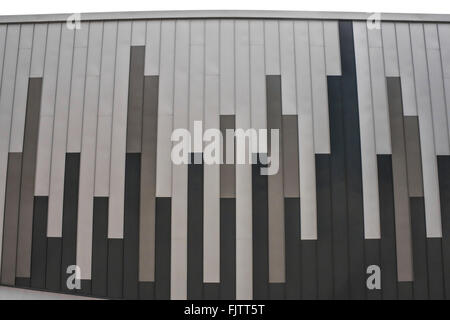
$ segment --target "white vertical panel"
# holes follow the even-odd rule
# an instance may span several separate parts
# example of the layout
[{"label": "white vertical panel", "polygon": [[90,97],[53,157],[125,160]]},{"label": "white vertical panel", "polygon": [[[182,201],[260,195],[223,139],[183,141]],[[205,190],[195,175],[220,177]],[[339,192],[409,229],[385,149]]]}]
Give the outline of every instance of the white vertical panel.
[{"label": "white vertical panel", "polygon": [[33,43],[31,63],[30,70],[30,77],[43,77],[44,68],[45,54],[47,38],[48,24],[35,24],[34,28],[33,39]]},{"label": "white vertical panel", "polygon": [[444,81],[446,102],[447,116],[447,122],[449,134],[450,136],[450,24],[439,24],[438,26],[440,46],[441,50],[441,57],[443,73]]},{"label": "white vertical panel", "polygon": [[126,137],[127,115],[130,54],[131,32],[131,23],[127,21],[122,21],[118,23],[115,65],[113,111],[112,122],[111,154],[110,175],[109,206],[108,231],[108,238],[115,238],[119,239],[123,238],[124,200],[125,167],[126,149]]},{"label": "white vertical panel", "polygon": [[47,237],[62,237],[63,203],[64,178],[65,166],[66,142],[70,93],[72,70],[72,63],[74,44],[74,31],[67,28],[62,28],[61,39],[61,43],[58,72],[58,79],[56,91],[55,114],[53,132],[52,152],[50,178],[50,187],[48,208],[47,229]]},{"label": "white vertical panel", "polygon": [[301,215],[300,219],[301,229],[301,239],[306,240],[317,240],[317,217],[315,165],[313,117],[312,102],[311,71],[309,40],[309,30],[307,21],[296,21],[294,24],[294,29],[296,56],[297,96],[297,101],[299,137],[299,167],[300,181]]},{"label": "white vertical panel", "polygon": [[383,44],[384,61],[385,67],[385,75],[389,77],[396,77],[400,76],[398,61],[397,48],[397,41],[395,28],[395,24],[391,22],[383,22],[381,25],[382,38]]},{"label": "white vertical panel", "polygon": [[255,129],[267,129],[266,88],[265,61],[264,58],[264,22],[256,20],[254,21],[250,21],[250,77],[251,111],[251,127]]},{"label": "white vertical panel", "polygon": [[175,21],[166,20],[161,23],[160,69],[159,86],[158,111],[157,142],[156,189],[156,197],[168,197],[172,196],[172,163],[170,155],[172,143],[170,139],[172,132],[172,123],[174,92],[174,67],[175,45]]},{"label": "white vertical panel", "polygon": [[372,30],[368,30],[368,40],[370,64],[370,70],[373,110],[373,118],[375,126],[375,136],[376,154],[392,154],[391,144],[389,110],[387,96],[387,91],[386,78],[384,68],[383,48],[381,46],[381,40],[382,38],[380,29],[374,29]]},{"label": "white vertical panel", "polygon": [[77,252],[76,261],[81,270],[81,279],[91,279],[92,241],[93,213],[93,205],[95,169],[97,126],[100,72],[102,47],[103,22],[91,22],[90,25],[87,61],[86,86],[85,92],[83,121],[82,140],[80,160],[80,172],[78,210],[77,239]]},{"label": "white vertical panel", "polygon": [[[203,268],[203,281],[206,283],[220,283],[220,164],[204,164],[204,220],[203,241],[204,245],[203,254],[204,263]],[[219,77],[218,73],[219,65],[219,22],[215,20],[210,20],[205,22],[205,65],[206,69],[205,84],[205,89],[204,124],[205,130],[212,128],[220,130],[219,101]]]},{"label": "white vertical panel", "polygon": [[61,24],[49,24],[45,57],[40,117],[39,132],[37,150],[35,185],[35,196],[48,196],[49,194],[51,157],[52,149],[53,125],[57,80],[61,30]]},{"label": "white vertical panel", "polygon": [[145,66],[144,75],[159,75],[159,65],[160,53],[161,29],[161,21],[157,20],[147,21],[146,41],[145,56]]},{"label": "white vertical panel", "polygon": [[22,152],[23,148],[24,127],[25,123],[26,108],[28,87],[31,58],[31,54],[33,38],[33,25],[29,24],[25,24],[21,26],[18,56],[15,89],[13,111],[11,129],[10,145],[9,148],[10,152]]},{"label": "white vertical panel", "polygon": [[369,60],[369,53],[366,22],[353,22],[353,27],[355,50],[355,56],[358,96],[361,148],[362,180],[363,190],[364,224],[364,231],[365,239],[380,239],[380,212],[379,207],[378,184],[377,159],[376,152],[375,139],[374,116],[373,112],[371,84],[371,72]]},{"label": "white vertical panel", "polygon": [[324,44],[323,23],[320,21],[311,21],[309,24],[309,42],[311,70],[312,99],[313,103],[313,113],[314,141],[314,147],[315,153],[324,154],[330,154],[330,142],[329,119],[328,103],[327,84],[325,61],[325,51]]},{"label": "white vertical panel", "polygon": [[105,22],[104,24],[101,65],[98,114],[96,154],[95,177],[95,181],[94,196],[109,196],[110,182],[111,131],[112,127],[112,120],[114,91],[115,60],[116,56],[117,22]]},{"label": "white vertical panel", "polygon": [[0,264],[1,260],[3,234],[4,210],[8,155],[10,136],[10,130],[14,93],[14,88],[16,69],[20,32],[20,25],[10,25],[6,27],[0,26],[0,40],[1,42],[0,57],[4,57],[1,61],[3,66],[1,77],[0,98]]},{"label": "white vertical panel", "polygon": [[220,23],[220,85],[220,113],[224,115],[231,115],[235,114],[235,53],[234,30],[234,21],[230,20],[222,20]]},{"label": "white vertical panel", "polygon": [[282,106],[282,113],[286,115],[293,115],[297,114],[296,78],[295,77],[295,60],[294,37],[294,26],[292,21],[279,21],[280,35],[280,62],[281,66]]},{"label": "white vertical panel", "polygon": [[[177,165],[173,164],[172,187],[172,207],[171,230],[171,299],[177,300],[182,299],[187,299],[187,204],[188,182],[188,168],[187,164]],[[189,129],[189,48],[190,26],[189,21],[183,20],[176,21],[175,42],[176,47],[174,67],[176,76],[174,80],[173,115],[173,129]],[[166,159],[170,164],[172,164],[171,159]]]},{"label": "white vertical panel", "polygon": [[[252,251],[252,175],[251,166],[247,160],[246,164],[237,164],[236,167],[236,299],[240,300],[245,299],[252,299],[253,295],[252,290],[253,284],[252,268],[253,270]],[[235,56],[236,62],[235,69],[236,75],[235,79],[236,91],[236,129],[241,129],[246,130],[251,127],[250,106],[250,97],[249,32],[249,25],[248,21],[239,20],[235,22]]]},{"label": "white vertical panel", "polygon": [[438,33],[436,24],[425,24],[424,26],[429,78],[430,89],[433,120],[434,134],[436,153],[438,155],[450,155],[449,133],[448,129],[446,103],[445,97],[442,67]]},{"label": "white vertical panel", "polygon": [[72,74],[70,102],[69,107],[69,115],[67,135],[67,152],[72,153],[79,153],[81,150],[81,145],[83,110],[85,84],[85,80],[87,63],[87,49],[88,41],[89,23],[81,22],[81,28],[75,31],[75,37]]},{"label": "white vertical panel", "polygon": [[340,45],[338,25],[338,21],[323,21],[324,29],[324,37],[325,51],[326,73],[328,75],[334,75],[338,76],[342,74],[341,68]]},{"label": "white vertical panel", "polygon": [[279,26],[279,22],[276,20],[264,20],[265,50],[265,59],[266,75],[280,75],[280,47]]},{"label": "white vertical panel", "polygon": [[417,106],[415,90],[415,84],[411,45],[411,41],[409,29],[409,25],[406,23],[396,23],[396,29],[398,52],[399,66],[401,81],[402,92],[403,112],[405,116],[417,116]]},{"label": "white vertical panel", "polygon": [[136,20],[132,22],[132,32],[131,45],[134,46],[144,46],[146,43],[146,21]]},{"label": "white vertical panel", "polygon": [[436,237],[442,237],[439,188],[438,183],[437,162],[434,141],[433,122],[431,108],[430,90],[428,76],[427,59],[424,38],[424,32],[422,24],[411,24],[410,27],[412,50],[416,88],[417,106],[419,121],[420,142],[421,147],[424,189],[425,210],[425,214],[427,237],[431,238]]}]

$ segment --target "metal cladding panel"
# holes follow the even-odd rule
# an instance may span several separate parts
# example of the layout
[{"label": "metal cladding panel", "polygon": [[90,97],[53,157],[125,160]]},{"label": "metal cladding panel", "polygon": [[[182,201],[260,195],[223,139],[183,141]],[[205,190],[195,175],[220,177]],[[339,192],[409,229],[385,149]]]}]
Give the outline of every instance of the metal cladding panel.
[{"label": "metal cladding panel", "polygon": [[[450,298],[449,212],[450,98],[450,30],[446,16],[385,15],[378,28],[373,28],[358,14],[334,14],[209,12],[175,13],[90,14],[76,28],[69,28],[61,16],[0,18],[0,280],[1,284],[114,299],[374,299]],[[66,286],[68,266],[80,267],[82,288],[73,291]],[[367,288],[368,266],[381,267],[381,289]]]}]

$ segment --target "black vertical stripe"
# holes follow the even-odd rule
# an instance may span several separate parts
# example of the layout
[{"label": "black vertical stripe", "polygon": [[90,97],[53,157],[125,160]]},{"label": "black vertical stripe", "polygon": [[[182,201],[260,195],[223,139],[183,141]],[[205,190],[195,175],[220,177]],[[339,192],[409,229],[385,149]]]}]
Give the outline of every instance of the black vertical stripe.
[{"label": "black vertical stripe", "polygon": [[92,278],[91,282],[92,288],[92,295],[102,297],[107,296],[107,272],[104,272],[107,270],[108,250],[108,241],[107,237],[108,231],[108,207],[109,205],[107,197],[94,197],[93,216],[93,232],[92,255],[92,272],[91,274]]},{"label": "black vertical stripe", "polygon": [[317,243],[318,285],[318,299],[333,299],[333,241],[331,197],[331,187],[330,154],[316,154],[315,158],[316,174],[316,183],[317,215],[318,237]]},{"label": "black vertical stripe", "polygon": [[[47,251],[46,274],[46,289],[53,291],[59,291],[61,287],[61,275],[62,243],[62,238],[56,237],[48,237],[47,240]],[[62,284],[65,288],[65,283]]]},{"label": "black vertical stripe", "polygon": [[156,198],[155,236],[155,299],[163,300],[170,298],[170,281],[171,259],[171,198]]},{"label": "black vertical stripe", "polygon": [[450,299],[450,156],[437,156],[438,170],[439,179],[440,199],[441,213],[442,225],[442,241],[443,263],[443,270],[445,289],[445,295],[446,299]]},{"label": "black vertical stripe", "polygon": [[341,57],[342,73],[342,82],[341,82],[344,125],[345,153],[347,195],[349,238],[349,246],[350,252],[349,257],[351,298],[356,299],[362,299],[365,297],[364,244],[363,205],[362,194],[362,180],[361,157],[360,135],[357,86],[356,79],[356,70],[352,21],[339,21],[339,30]]},{"label": "black vertical stripe", "polygon": [[221,198],[220,201],[220,299],[230,300],[235,299],[236,283],[235,285],[236,279],[236,202],[235,198]]},{"label": "black vertical stripe", "polygon": [[34,196],[33,221],[32,242],[31,265],[31,287],[41,289],[45,288],[46,264],[47,239],[46,235],[47,227],[48,205],[48,196]]},{"label": "black vertical stripe", "polygon": [[188,299],[193,299],[197,300],[202,299],[203,295],[203,165],[202,154],[193,154],[189,155],[191,160],[188,166],[188,185],[187,212],[188,216],[187,227],[188,232],[187,237],[187,295]]},{"label": "black vertical stripe", "polygon": [[428,286],[427,249],[425,219],[424,197],[410,197],[411,222],[413,251],[413,260],[414,280],[413,285],[414,299],[428,299]]},{"label": "black vertical stripe", "polygon": [[114,299],[118,299],[122,298],[123,294],[123,263],[124,265],[123,256],[124,256],[123,249],[123,239],[108,239],[108,267],[107,271],[108,283],[107,287],[108,291],[108,297]]},{"label": "black vertical stripe", "polygon": [[443,268],[442,251],[442,247],[441,238],[427,238],[427,255],[428,263],[427,262],[428,269],[428,278],[429,298],[432,300],[439,300],[444,298],[444,285]]},{"label": "black vertical stripe", "polygon": [[378,178],[380,211],[380,220],[381,236],[380,245],[381,254],[380,259],[382,274],[381,280],[382,284],[382,293],[383,299],[393,300],[397,298],[397,276],[395,222],[393,186],[392,161],[392,155],[377,155]]},{"label": "black vertical stripe", "polygon": [[77,231],[78,202],[79,186],[80,158],[80,153],[67,153],[65,160],[64,194],[63,203],[63,216],[62,233],[61,278],[61,285],[62,291],[71,292],[67,288],[66,283],[67,277],[71,276],[66,273],[68,266],[76,264],[76,253]]},{"label": "black vertical stripe", "polygon": [[285,236],[286,250],[285,254],[286,260],[286,299],[291,300],[297,300],[301,298],[301,280],[300,273],[301,275],[300,250],[300,198],[285,198]]},{"label": "black vertical stripe", "polygon": [[139,243],[139,224],[140,202],[140,179],[141,157],[141,153],[126,153],[125,180],[124,207],[124,233],[123,246],[124,244],[123,257],[124,261],[123,268],[123,295],[125,299],[138,299],[138,287]]},{"label": "black vertical stripe", "polygon": [[330,130],[330,135],[331,153],[330,158],[331,180],[331,194],[332,214],[333,236],[334,297],[337,299],[347,299],[349,296],[349,284],[348,237],[346,187],[345,177],[346,173],[345,160],[344,137],[344,126],[341,95],[341,81],[340,77],[328,77],[328,86]]},{"label": "black vertical stripe", "polygon": [[256,163],[252,165],[252,220],[253,230],[252,234],[253,246],[253,298],[257,300],[269,299],[268,286],[268,209],[268,180],[266,175],[261,175],[261,169],[263,166],[261,159],[261,155],[258,155]]}]

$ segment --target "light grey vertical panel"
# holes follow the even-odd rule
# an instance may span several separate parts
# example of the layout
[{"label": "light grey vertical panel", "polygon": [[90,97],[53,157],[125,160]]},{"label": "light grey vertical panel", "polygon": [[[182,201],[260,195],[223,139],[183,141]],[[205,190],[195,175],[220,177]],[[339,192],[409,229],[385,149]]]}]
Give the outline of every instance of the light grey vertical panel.
[{"label": "light grey vertical panel", "polygon": [[339,38],[338,21],[323,21],[324,29],[324,37],[325,51],[326,73],[328,75],[337,75],[337,76],[342,74],[341,69],[340,44]]},{"label": "light grey vertical panel", "polygon": [[117,28],[117,22],[105,22],[104,25],[102,49],[101,68],[99,94],[96,152],[95,179],[94,197],[109,196],[110,180],[110,167],[112,118],[114,98],[114,80],[116,52]]},{"label": "light grey vertical panel", "polygon": [[0,259],[1,259],[3,236],[4,208],[5,198],[5,186],[6,186],[8,154],[10,138],[10,133],[14,92],[15,77],[20,34],[20,25],[8,25],[6,33],[6,39],[2,46],[4,49],[4,59],[2,62],[3,66],[0,93],[0,176]]},{"label": "light grey vertical panel", "polygon": [[398,51],[399,67],[401,80],[403,108],[404,115],[409,116],[417,115],[417,108],[414,73],[412,56],[410,31],[408,23],[395,23],[396,31]]},{"label": "light grey vertical panel", "polygon": [[43,77],[44,69],[45,54],[47,38],[48,26],[47,24],[35,24],[34,28],[33,39],[33,43],[31,63],[30,70],[30,77]]},{"label": "light grey vertical panel", "polygon": [[131,45],[134,46],[142,46],[146,44],[146,22],[141,20],[137,20],[132,22],[132,32]]},{"label": "light grey vertical panel", "polygon": [[408,182],[408,191],[410,197],[423,197],[424,193],[423,192],[422,166],[420,144],[419,125],[418,116],[407,116],[403,118],[404,124],[405,141],[407,170]]},{"label": "light grey vertical panel", "polygon": [[3,65],[4,67],[3,61],[6,49],[6,39],[7,29],[7,25],[0,25],[0,69],[0,83],[1,85],[3,70]]},{"label": "light grey vertical panel", "polygon": [[170,197],[172,194],[172,162],[170,156],[172,143],[170,139],[172,132],[172,121],[174,97],[174,68],[175,46],[175,21],[164,20],[161,25],[160,71],[160,85],[158,103],[158,122],[157,145],[157,162],[156,185],[156,197]]},{"label": "light grey vertical panel", "polygon": [[[252,242],[252,175],[251,166],[246,160],[245,164],[237,164],[236,167],[236,299],[252,299],[253,295],[252,290],[253,285]],[[250,104],[250,69],[249,60],[250,56],[249,43],[249,25],[248,21],[240,20],[235,22],[235,69],[236,75],[235,79],[236,91],[236,129],[241,129],[246,130],[251,127]]]},{"label": "light grey vertical panel", "polygon": [[299,175],[299,166],[298,135],[298,117],[295,115],[287,115],[282,118],[283,132],[283,156],[284,180],[283,178],[284,186],[284,197],[289,198],[300,198]]},{"label": "light grey vertical panel", "polygon": [[384,68],[383,48],[381,46],[381,30],[373,29],[375,30],[368,30],[368,41],[370,64],[370,73],[373,107],[373,120],[375,127],[375,134],[376,154],[391,154],[391,142],[390,131],[389,112],[387,99],[386,78]]},{"label": "light grey vertical panel", "polygon": [[[4,173],[0,171],[0,178],[6,179],[0,181],[0,241],[0,253],[2,253],[3,243],[3,234],[4,212],[5,209],[4,204],[6,191],[7,167],[8,165],[6,155],[0,154],[0,163],[4,167],[0,166],[0,170],[5,170]],[[4,59],[6,48],[6,43],[7,25],[0,25],[0,95],[2,87]],[[0,264],[2,259],[0,255]],[[1,182],[4,181],[4,184]],[[1,95],[0,100],[1,102]]]},{"label": "light grey vertical panel", "polygon": [[130,56],[131,30],[131,23],[127,21],[122,21],[118,23],[115,65],[114,88],[114,92],[112,124],[111,153],[109,199],[108,224],[108,238],[119,239],[123,239],[124,203],[125,164],[126,148],[126,133],[127,117],[128,95],[129,72]]},{"label": "light grey vertical panel", "polygon": [[145,61],[145,66],[144,75],[159,75],[160,44],[161,38],[161,20],[153,20],[147,22],[146,39],[146,43],[145,54],[146,52]]},{"label": "light grey vertical panel", "polygon": [[[220,163],[209,164],[205,162],[204,167],[204,216],[203,223],[204,227],[203,242],[204,245],[203,252],[204,263],[203,268],[203,279],[205,283],[220,283]],[[205,130],[212,128],[220,131],[219,88],[219,22],[214,20],[205,21],[205,91],[204,122]]]},{"label": "light grey vertical panel", "polygon": [[220,20],[220,34],[219,36],[220,42],[219,46],[220,50],[220,114],[227,115],[231,115],[235,114],[235,46],[234,39],[235,35],[234,30],[234,21],[230,20]]},{"label": "light grey vertical panel", "polygon": [[283,114],[288,114],[293,115],[297,113],[296,79],[295,74],[295,60],[294,37],[294,27],[292,21],[279,21],[280,35],[280,54],[281,74],[282,96],[282,110]]},{"label": "light grey vertical panel", "polygon": [[437,163],[435,148],[434,144],[433,123],[431,108],[430,90],[428,76],[427,61],[423,26],[420,24],[411,24],[410,28],[415,77],[417,104],[417,110],[418,110],[422,160],[424,189],[425,214],[427,237],[431,238],[436,237],[442,237],[439,188],[438,182]]},{"label": "light grey vertical panel", "polygon": [[188,128],[191,133],[192,137],[193,148],[192,152],[196,154],[201,154],[203,150],[202,136],[199,136],[199,141],[196,141],[196,135],[194,135],[194,122],[199,121],[203,122],[204,86],[204,58],[205,48],[204,44],[205,36],[204,28],[205,20],[192,20],[190,28],[190,49],[189,82],[189,124]]},{"label": "light grey vertical panel", "polygon": [[265,48],[265,62],[266,74],[271,75],[280,75],[280,45],[279,28],[279,24],[278,20],[265,20],[264,23],[264,30],[265,42],[264,40]]},{"label": "light grey vertical panel", "polygon": [[353,27],[355,51],[356,72],[357,82],[360,131],[361,147],[362,182],[363,188],[364,228],[365,239],[380,239],[380,216],[378,190],[378,180],[377,161],[375,141],[374,115],[372,101],[371,72],[369,60],[369,52],[366,22],[353,22]]},{"label": "light grey vertical panel", "polygon": [[434,134],[436,153],[438,155],[450,155],[449,133],[448,129],[446,103],[446,99],[444,91],[443,73],[441,59],[437,26],[434,24],[425,24],[424,26],[429,78],[431,101],[433,120]]},{"label": "light grey vertical panel", "polygon": [[397,39],[396,35],[395,24],[391,22],[382,22],[381,27],[383,47],[385,74],[387,76],[400,76],[398,61],[397,48]]},{"label": "light grey vertical panel", "polygon": [[72,69],[72,63],[74,44],[74,31],[67,28],[62,28],[61,35],[61,44],[58,71],[58,79],[56,91],[55,110],[51,160],[50,183],[49,201],[48,205],[47,232],[47,237],[62,237],[62,231],[63,193],[64,187],[64,183],[66,144],[69,104]]},{"label": "light grey vertical panel", "polygon": [[87,51],[89,27],[89,23],[82,22],[80,29],[75,30],[75,38],[73,58],[72,78],[71,83],[69,113],[67,136],[67,152],[74,153],[79,153],[81,150],[81,145],[83,109],[85,84],[87,61]]},{"label": "light grey vertical panel", "polygon": [[86,85],[84,103],[83,125],[80,164],[80,172],[78,208],[77,237],[77,244],[76,261],[81,270],[81,279],[91,279],[92,241],[93,211],[93,202],[94,190],[97,125],[101,60],[102,48],[103,26],[103,22],[90,22],[87,62]]},{"label": "light grey vertical panel", "polygon": [[314,148],[315,153],[319,153],[330,154],[330,140],[329,121],[328,102],[327,85],[325,62],[324,36],[323,31],[323,23],[320,21],[311,21],[309,24],[309,29],[311,74],[312,97],[313,107]]},{"label": "light grey vertical panel", "polygon": [[[171,280],[170,282],[171,288],[170,292],[172,300],[187,299],[187,209],[188,175],[187,164],[184,163],[179,165],[173,164],[172,187],[172,207],[171,230]],[[190,26],[189,21],[183,20],[176,21],[175,40],[175,48],[176,46],[174,66],[176,76],[174,80],[173,115],[173,129],[189,129],[189,48]],[[172,160],[168,159],[166,160],[172,165]]]},{"label": "light grey vertical panel", "polygon": [[300,219],[301,229],[301,239],[306,240],[317,240],[317,207],[316,200],[314,138],[312,102],[310,57],[309,42],[309,30],[307,21],[295,21],[294,28],[296,59],[297,95],[298,124],[299,162],[300,181],[301,215]]},{"label": "light grey vertical panel", "polygon": [[443,73],[445,92],[446,101],[447,117],[447,122],[449,134],[450,136],[450,24],[439,24],[438,27],[440,47],[441,49],[441,58]]},{"label": "light grey vertical panel", "polygon": [[40,122],[38,140],[35,186],[35,196],[49,196],[50,175],[53,129],[54,113],[57,81],[58,77],[58,67],[60,43],[61,31],[61,24],[49,24],[45,57],[41,106]]},{"label": "light grey vertical panel", "polygon": [[250,21],[250,77],[250,82],[251,120],[251,127],[255,129],[267,129],[266,98],[265,64],[264,41],[264,22],[260,20],[256,20],[254,21]]},{"label": "light grey vertical panel", "polygon": [[33,37],[33,25],[27,24],[21,26],[20,38],[18,55],[14,99],[13,111],[11,129],[10,145],[9,148],[10,152],[22,152],[23,146],[24,127],[25,121],[27,92],[28,88],[29,75],[31,60],[31,52]]}]

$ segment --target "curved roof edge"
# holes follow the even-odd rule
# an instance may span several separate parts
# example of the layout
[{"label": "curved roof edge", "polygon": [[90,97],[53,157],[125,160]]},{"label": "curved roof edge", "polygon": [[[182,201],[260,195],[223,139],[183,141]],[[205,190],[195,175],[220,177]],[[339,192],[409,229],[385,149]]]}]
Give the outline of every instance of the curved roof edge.
[{"label": "curved roof edge", "polygon": [[[151,19],[216,19],[220,18],[227,19],[308,19],[335,20],[365,20],[374,13],[350,12],[300,11],[240,10],[187,10],[183,11],[143,11],[121,12],[107,12],[81,13],[81,21],[109,20],[128,20]],[[450,22],[450,15],[442,14],[381,13],[381,21],[433,22]],[[0,24],[9,23],[26,23],[49,22],[63,22],[74,13],[68,14],[49,14],[27,15],[8,15],[0,16]]]}]

